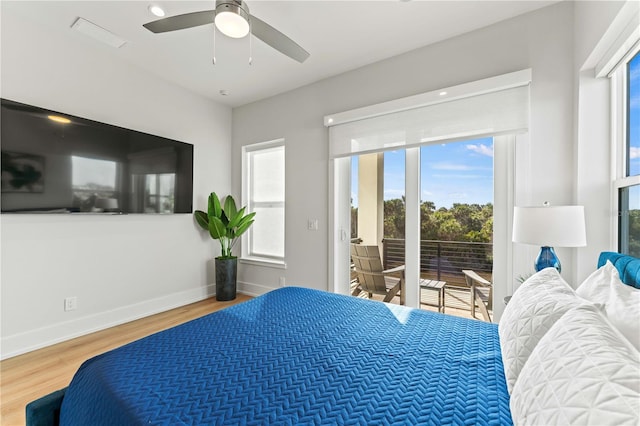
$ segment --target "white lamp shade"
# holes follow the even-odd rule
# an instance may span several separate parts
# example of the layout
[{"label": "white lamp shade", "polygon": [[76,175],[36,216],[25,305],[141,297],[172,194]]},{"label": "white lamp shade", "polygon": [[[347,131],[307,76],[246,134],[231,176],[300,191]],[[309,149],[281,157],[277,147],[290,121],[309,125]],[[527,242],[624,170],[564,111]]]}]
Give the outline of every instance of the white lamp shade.
[{"label": "white lamp shade", "polygon": [[523,243],[540,246],[561,247],[579,247],[586,246],[586,235],[584,211],[584,206],[549,206],[545,207],[515,207],[513,222],[513,242]]}]

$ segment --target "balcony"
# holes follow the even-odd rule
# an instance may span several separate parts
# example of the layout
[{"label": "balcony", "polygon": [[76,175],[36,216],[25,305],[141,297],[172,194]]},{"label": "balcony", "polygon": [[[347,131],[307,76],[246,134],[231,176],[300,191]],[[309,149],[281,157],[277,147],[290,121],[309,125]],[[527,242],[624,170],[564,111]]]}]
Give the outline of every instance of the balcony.
[{"label": "balcony", "polygon": [[[446,282],[445,312],[453,315],[471,318],[470,289],[461,270],[468,269],[473,270],[489,281],[492,281],[493,244],[487,243],[448,241],[422,240],[420,246],[420,262],[421,278],[436,280]],[[405,239],[383,239],[382,259],[384,268],[388,269],[405,264]],[[429,306],[436,303],[437,292],[421,290],[421,309],[438,310]],[[487,296],[488,298],[488,289],[480,289]],[[481,319],[477,311],[475,317]],[[398,299],[392,302],[399,303]]]},{"label": "balcony", "polygon": [[[472,270],[488,281],[492,282],[493,256],[493,206],[491,202],[481,203],[454,202],[450,205],[437,207],[435,202],[424,200],[419,205],[420,228],[413,224],[410,232],[419,232],[424,239],[420,244],[420,278],[446,282],[445,301],[445,313],[471,317],[471,290],[467,285],[463,270]],[[351,194],[358,194],[352,198],[351,215],[351,237],[364,245],[378,245],[384,269],[389,269],[405,264],[405,199],[400,188],[405,187],[404,177],[404,153],[388,152],[364,154],[352,159],[352,170],[357,170],[357,178],[352,179]],[[420,297],[423,309],[433,310],[428,305],[437,301],[438,292],[422,288]],[[385,195],[388,189],[394,195]],[[486,291],[484,296],[488,297],[488,288],[484,287]],[[397,296],[392,302],[399,303]]]},{"label": "balcony", "polygon": [[[422,240],[420,246],[420,263],[421,277],[435,280],[446,281],[448,286],[454,287],[467,288],[464,276],[462,272],[463,269],[471,269],[491,281],[493,258],[493,244],[486,243]],[[405,240],[401,239],[392,239],[384,238],[383,243],[383,263],[385,270],[404,264]]]}]

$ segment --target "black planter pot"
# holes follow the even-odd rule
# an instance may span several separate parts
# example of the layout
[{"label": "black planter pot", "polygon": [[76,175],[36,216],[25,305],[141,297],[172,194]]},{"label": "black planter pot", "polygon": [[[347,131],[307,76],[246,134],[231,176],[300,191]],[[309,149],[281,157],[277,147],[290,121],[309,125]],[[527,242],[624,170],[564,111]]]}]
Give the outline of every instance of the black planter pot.
[{"label": "black planter pot", "polygon": [[237,258],[216,258],[215,261],[216,289],[216,300],[221,301],[228,301],[236,298],[236,288],[237,266]]}]

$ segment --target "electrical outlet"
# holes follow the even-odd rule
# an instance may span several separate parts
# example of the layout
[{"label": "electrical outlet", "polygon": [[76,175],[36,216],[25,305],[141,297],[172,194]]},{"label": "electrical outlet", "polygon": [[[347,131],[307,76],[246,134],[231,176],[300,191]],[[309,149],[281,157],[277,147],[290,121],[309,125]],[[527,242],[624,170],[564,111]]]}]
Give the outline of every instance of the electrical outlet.
[{"label": "electrical outlet", "polygon": [[75,297],[68,297],[64,299],[64,309],[65,311],[69,311],[76,310],[77,308],[77,297],[73,296]]},{"label": "electrical outlet", "polygon": [[319,227],[318,220],[319,219],[308,219],[308,230],[317,231]]}]

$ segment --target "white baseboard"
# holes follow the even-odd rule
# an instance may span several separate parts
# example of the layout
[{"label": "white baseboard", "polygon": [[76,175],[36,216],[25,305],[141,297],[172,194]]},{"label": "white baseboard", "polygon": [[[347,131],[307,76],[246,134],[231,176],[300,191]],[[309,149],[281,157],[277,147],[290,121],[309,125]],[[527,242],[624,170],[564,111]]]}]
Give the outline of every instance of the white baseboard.
[{"label": "white baseboard", "polygon": [[275,288],[259,284],[240,281],[238,281],[237,284],[238,291],[244,294],[255,297],[259,296],[275,289]]},{"label": "white baseboard", "polygon": [[[215,283],[208,286],[172,294],[108,311],[87,316],[8,336],[1,336],[1,350],[0,359],[5,359],[81,336],[165,311],[203,300],[215,293]],[[252,291],[256,285],[252,285]]]}]

